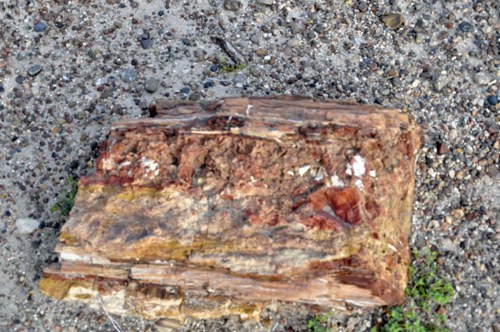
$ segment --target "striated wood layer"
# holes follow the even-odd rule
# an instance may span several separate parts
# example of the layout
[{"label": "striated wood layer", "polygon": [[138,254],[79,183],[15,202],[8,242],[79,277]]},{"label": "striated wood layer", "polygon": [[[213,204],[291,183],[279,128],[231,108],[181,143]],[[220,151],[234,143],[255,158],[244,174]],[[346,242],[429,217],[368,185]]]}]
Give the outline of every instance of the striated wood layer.
[{"label": "striated wood layer", "polygon": [[165,317],[181,321],[187,316],[203,318],[238,313],[244,318],[258,319],[262,308],[271,301],[305,304],[325,309],[350,305],[365,307],[401,304],[404,299],[409,259],[408,237],[410,229],[414,183],[414,154],[421,143],[421,131],[405,114],[373,106],[288,96],[275,98],[232,98],[199,104],[188,101],[160,100],[151,106],[152,118],[118,121],[112,125],[110,136],[98,160],[96,174],[80,179],[74,207],[63,230],[57,250],[61,262],[45,269],[39,288],[47,295],[58,299],[86,301],[97,307],[100,300],[112,313],[140,315],[151,319]]}]

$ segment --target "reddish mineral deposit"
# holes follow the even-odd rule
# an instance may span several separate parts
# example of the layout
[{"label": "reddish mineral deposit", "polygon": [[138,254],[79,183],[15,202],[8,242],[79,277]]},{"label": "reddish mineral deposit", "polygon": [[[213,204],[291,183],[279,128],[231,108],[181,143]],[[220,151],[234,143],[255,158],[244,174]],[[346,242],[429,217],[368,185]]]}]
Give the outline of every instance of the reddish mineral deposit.
[{"label": "reddish mineral deposit", "polygon": [[56,299],[84,301],[97,308],[102,303],[110,313],[142,316],[149,319],[168,318],[170,323],[180,324],[188,316],[204,318],[237,313],[244,319],[257,319],[268,302],[297,303],[327,310],[346,306],[367,307],[401,304],[404,300],[410,254],[408,246],[413,200],[415,153],[421,143],[421,130],[411,119],[397,110],[337,101],[324,101],[289,96],[270,98],[231,98],[207,103],[161,100],[150,106],[151,118],[119,121],[113,124],[107,144],[102,144],[95,174],[80,179],[75,204],[64,227],[56,250],[60,255],[59,262],[45,269],[40,285],[41,292]]}]

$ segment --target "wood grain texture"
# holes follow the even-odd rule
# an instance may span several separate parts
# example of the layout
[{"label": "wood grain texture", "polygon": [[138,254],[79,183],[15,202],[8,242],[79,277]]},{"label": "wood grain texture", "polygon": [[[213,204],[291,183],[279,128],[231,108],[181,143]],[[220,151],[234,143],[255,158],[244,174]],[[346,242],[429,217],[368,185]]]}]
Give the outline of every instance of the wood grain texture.
[{"label": "wood grain texture", "polygon": [[[90,304],[100,291],[109,297],[110,311],[153,318],[168,317],[182,321],[187,315],[202,318],[238,313],[244,318],[258,319],[261,309],[271,301],[306,304],[328,309],[348,304],[361,307],[401,304],[404,300],[409,256],[408,241],[413,201],[415,153],[421,142],[421,131],[411,119],[397,110],[337,101],[320,101],[305,97],[284,96],[269,98],[232,98],[199,104],[188,101],[158,100],[149,107],[155,117],[114,122],[104,151],[98,159],[96,173],[79,181],[79,190],[69,219],[62,229],[61,244],[55,249],[61,256],[61,264],[46,269],[39,287],[46,295],[64,299],[86,299]],[[67,289],[58,289],[57,282],[63,280]]]}]

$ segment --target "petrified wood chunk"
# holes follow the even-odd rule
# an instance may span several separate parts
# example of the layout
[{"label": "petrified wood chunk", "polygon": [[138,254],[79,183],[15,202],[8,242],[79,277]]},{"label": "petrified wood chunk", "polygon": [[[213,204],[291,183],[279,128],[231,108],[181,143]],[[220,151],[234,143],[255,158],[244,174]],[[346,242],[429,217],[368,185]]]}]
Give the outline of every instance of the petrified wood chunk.
[{"label": "petrified wood chunk", "polygon": [[61,242],[56,248],[61,262],[45,269],[39,288],[46,294],[58,299],[86,301],[95,306],[104,305],[108,311],[118,314],[131,314],[151,318],[165,317],[182,321],[187,315],[202,318],[237,313],[244,318],[258,318],[262,307],[271,301],[306,304],[325,309],[350,305],[365,307],[400,304],[404,299],[409,259],[408,239],[411,219],[414,182],[414,153],[420,144],[420,130],[407,116],[395,110],[348,103],[319,101],[307,98],[283,97],[279,98],[231,98],[203,105],[185,101],[159,101],[150,108],[154,118],[125,120],[113,123],[107,145],[98,160],[96,173],[79,181],[79,190],[69,219],[62,229]]}]

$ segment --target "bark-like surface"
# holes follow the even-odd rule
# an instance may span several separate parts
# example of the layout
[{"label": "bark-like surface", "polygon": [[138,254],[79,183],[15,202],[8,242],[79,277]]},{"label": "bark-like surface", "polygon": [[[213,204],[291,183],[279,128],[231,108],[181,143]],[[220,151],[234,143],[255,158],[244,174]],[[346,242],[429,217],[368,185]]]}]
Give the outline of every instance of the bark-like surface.
[{"label": "bark-like surface", "polygon": [[78,299],[97,306],[101,300],[108,310],[115,313],[140,315],[149,318],[170,317],[182,321],[187,315],[202,318],[237,313],[244,318],[258,318],[262,307],[272,300],[305,304],[327,309],[348,304],[363,307],[400,304],[404,299],[409,259],[408,238],[411,220],[414,182],[414,154],[420,143],[420,129],[405,115],[396,110],[349,103],[317,101],[309,98],[283,97],[279,98],[233,98],[203,104],[181,101],[162,100],[151,106],[152,118],[114,122],[105,150],[98,160],[96,174],[80,179],[74,207],[62,231],[61,243],[55,250],[60,253],[60,263],[46,269],[39,287],[45,294],[60,299]]}]

